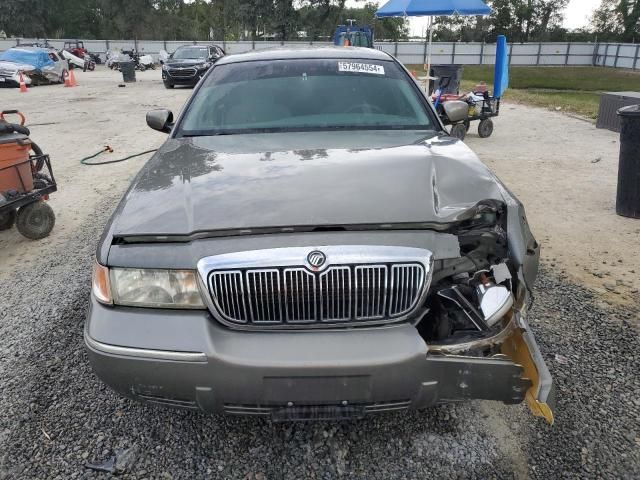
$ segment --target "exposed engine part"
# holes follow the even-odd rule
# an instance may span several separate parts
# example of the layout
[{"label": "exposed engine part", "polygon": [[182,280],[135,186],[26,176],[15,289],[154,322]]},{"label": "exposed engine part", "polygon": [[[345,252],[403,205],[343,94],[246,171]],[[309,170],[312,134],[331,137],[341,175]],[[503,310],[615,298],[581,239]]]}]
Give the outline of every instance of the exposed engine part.
[{"label": "exposed engine part", "polygon": [[[509,314],[515,304],[513,275],[510,269],[509,254],[505,231],[498,225],[476,224],[476,228],[465,230],[459,233],[461,258],[441,260],[435,262],[431,291],[426,304],[428,311],[418,326],[422,336],[430,344],[440,344],[452,346],[480,342],[498,334],[503,319]],[[488,350],[480,354],[489,355],[495,353]]]},{"label": "exposed engine part", "polygon": [[459,307],[479,331],[486,331],[490,329],[482,314],[478,310],[465,296],[461,291],[460,286],[454,286],[438,291],[438,295],[452,302]]},{"label": "exposed engine part", "polygon": [[494,325],[502,318],[506,315],[513,305],[514,301],[512,293],[504,286],[495,284],[482,272],[480,276],[481,283],[476,287],[476,291],[480,306],[486,324],[490,327]]}]

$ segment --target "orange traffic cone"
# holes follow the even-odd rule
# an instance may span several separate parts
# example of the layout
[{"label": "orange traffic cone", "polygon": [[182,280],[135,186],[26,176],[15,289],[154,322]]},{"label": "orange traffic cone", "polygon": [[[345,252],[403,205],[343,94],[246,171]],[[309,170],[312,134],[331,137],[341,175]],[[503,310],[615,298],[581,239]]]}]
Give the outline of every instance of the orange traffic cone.
[{"label": "orange traffic cone", "polygon": [[67,72],[63,74],[64,76],[64,87],[71,87],[74,85],[71,85],[69,73]]},{"label": "orange traffic cone", "polygon": [[78,85],[77,82],[75,78],[74,70],[72,68],[70,71],[70,82],[72,87],[74,87]]},{"label": "orange traffic cone", "polygon": [[24,80],[23,74],[24,73],[20,72],[19,83],[19,88],[21,93],[27,93],[28,91],[28,89]]}]

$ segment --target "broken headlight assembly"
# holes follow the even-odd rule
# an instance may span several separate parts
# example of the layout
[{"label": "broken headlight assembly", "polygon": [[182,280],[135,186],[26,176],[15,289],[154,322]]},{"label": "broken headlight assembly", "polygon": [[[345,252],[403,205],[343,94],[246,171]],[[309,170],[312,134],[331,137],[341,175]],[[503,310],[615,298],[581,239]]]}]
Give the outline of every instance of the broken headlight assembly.
[{"label": "broken headlight assembly", "polygon": [[427,313],[418,325],[421,335],[431,345],[448,345],[463,344],[493,337],[501,332],[509,324],[510,315],[517,301],[516,273],[510,263],[506,230],[501,224],[499,207],[486,205],[472,218],[457,226],[455,233],[458,237],[460,248],[460,258],[440,260],[435,262],[432,284],[426,305]]},{"label": "broken headlight assembly", "polygon": [[139,269],[129,268],[113,268],[109,269],[96,263],[93,278],[93,290],[95,298],[102,303],[126,306],[157,308],[199,309],[205,308],[201,297],[195,272],[190,270]]}]

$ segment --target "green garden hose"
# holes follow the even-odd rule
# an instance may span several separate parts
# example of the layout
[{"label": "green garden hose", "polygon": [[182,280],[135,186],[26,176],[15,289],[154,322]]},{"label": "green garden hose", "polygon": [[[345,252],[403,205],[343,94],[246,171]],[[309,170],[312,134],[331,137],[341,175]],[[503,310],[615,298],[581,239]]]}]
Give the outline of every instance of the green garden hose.
[{"label": "green garden hose", "polygon": [[90,160],[106,152],[112,153],[113,149],[109,146],[106,146],[105,148],[94,154],[83,158],[80,161],[81,164],[90,166],[95,165],[104,165],[122,162],[127,160],[141,156],[150,153],[157,151],[157,149],[148,150],[138,153],[122,158],[113,160],[109,160],[100,162],[93,162],[89,163],[89,159]]}]

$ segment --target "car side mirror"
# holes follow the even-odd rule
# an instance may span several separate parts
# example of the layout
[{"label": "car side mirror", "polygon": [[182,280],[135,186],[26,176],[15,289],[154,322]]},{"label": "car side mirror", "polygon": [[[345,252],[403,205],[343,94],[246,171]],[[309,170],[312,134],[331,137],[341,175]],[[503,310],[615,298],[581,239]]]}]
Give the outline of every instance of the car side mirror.
[{"label": "car side mirror", "polygon": [[170,133],[173,127],[173,114],[170,110],[166,109],[158,109],[147,112],[146,117],[146,121],[148,126],[153,129],[165,133]]}]

